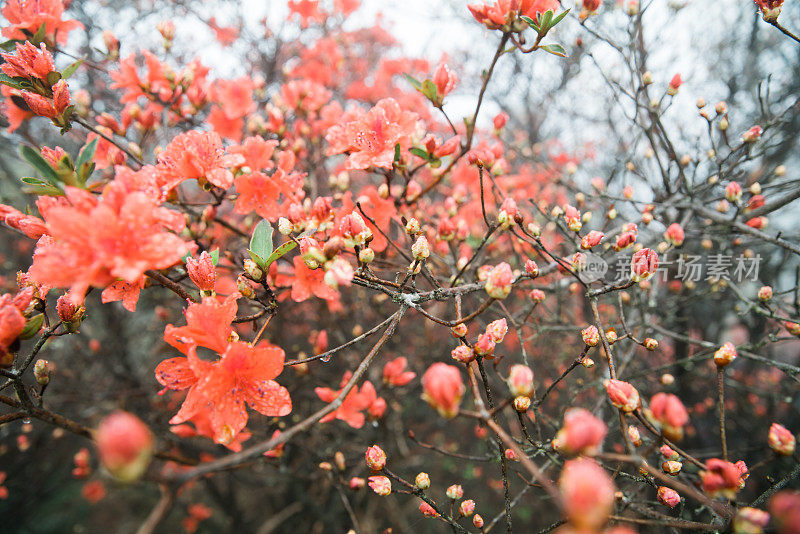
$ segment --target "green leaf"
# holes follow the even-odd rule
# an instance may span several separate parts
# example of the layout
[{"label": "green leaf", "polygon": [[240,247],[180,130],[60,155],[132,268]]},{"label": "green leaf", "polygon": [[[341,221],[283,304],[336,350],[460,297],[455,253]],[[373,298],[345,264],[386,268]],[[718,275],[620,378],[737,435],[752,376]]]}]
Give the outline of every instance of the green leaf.
[{"label": "green leaf", "polygon": [[255,228],[250,241],[249,252],[254,261],[263,269],[265,268],[264,259],[270,256],[273,251],[273,235],[274,231],[270,223],[263,219]]},{"label": "green leaf", "polygon": [[62,78],[67,79],[71,77],[75,72],[79,66],[83,63],[84,59],[80,58],[65,68],[62,72]]},{"label": "green leaf", "polygon": [[55,85],[62,77],[61,73],[57,72],[58,71],[54,71],[47,74],[47,84],[51,87]]},{"label": "green leaf", "polygon": [[567,53],[563,46],[559,44],[553,44],[549,45],[543,45],[539,47],[547,52],[560,57],[567,57]]},{"label": "green leaf", "polygon": [[403,73],[403,75],[409,83],[411,83],[414,88],[418,90],[421,90],[422,84],[420,81],[406,73]]},{"label": "green leaf", "polygon": [[22,145],[20,148],[20,155],[43,176],[49,180],[53,184],[58,183],[60,179],[57,173],[41,155],[38,151],[27,145]]},{"label": "green leaf", "polygon": [[277,248],[272,252],[266,260],[264,260],[265,266],[261,269],[268,269],[272,263],[292,250],[298,245],[295,241],[288,241]]},{"label": "green leaf", "polygon": [[43,23],[38,29],[31,39],[32,42],[36,44],[41,43],[44,39],[46,31],[46,23]]},{"label": "green leaf", "polygon": [[60,196],[64,194],[62,190],[55,186],[41,179],[32,177],[24,177],[20,180],[28,186],[22,189],[26,192],[41,195],[56,196]]},{"label": "green leaf", "polygon": [[0,49],[1,49],[7,52],[12,52],[15,48],[16,45],[18,41],[16,40],[8,40],[1,43],[0,44]]},{"label": "green leaf", "polygon": [[394,158],[394,162],[396,163],[400,161],[401,159],[401,148],[399,143],[395,145]]},{"label": "green leaf", "polygon": [[44,318],[44,314],[40,313],[30,318],[26,323],[22,331],[19,336],[22,339],[29,339],[35,336],[40,330],[43,324]]},{"label": "green leaf", "polygon": [[554,18],[551,24],[551,28],[555,26],[564,19],[566,15],[570,12],[571,8],[569,8],[558,15]]},{"label": "green leaf", "polygon": [[546,33],[551,27],[551,23],[554,14],[552,10],[548,10],[539,16],[539,25],[541,29],[541,32]]},{"label": "green leaf", "polygon": [[18,82],[17,78],[11,77],[0,71],[0,83],[4,84],[17,89],[21,88],[21,84]]},{"label": "green leaf", "polygon": [[83,147],[80,152],[76,162],[76,168],[80,168],[83,164],[92,161],[95,154],[98,142],[98,137],[95,137],[92,141]]},{"label": "green leaf", "polygon": [[417,147],[413,147],[409,149],[411,153],[423,159],[428,160],[429,160],[430,156],[427,151]]},{"label": "green leaf", "polygon": [[531,18],[527,16],[521,16],[520,18],[525,22],[531,27],[538,32],[539,30],[539,26],[536,21],[535,21]]},{"label": "green leaf", "polygon": [[435,104],[438,104],[440,99],[439,98],[437,86],[430,79],[426,79],[422,84],[421,92],[428,99]]}]

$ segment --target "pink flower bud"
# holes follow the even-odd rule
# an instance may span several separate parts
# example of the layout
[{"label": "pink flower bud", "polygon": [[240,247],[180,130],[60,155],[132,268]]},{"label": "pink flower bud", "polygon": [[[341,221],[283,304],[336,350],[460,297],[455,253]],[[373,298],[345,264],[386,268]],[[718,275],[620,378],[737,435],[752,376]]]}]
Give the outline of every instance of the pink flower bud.
[{"label": "pink flower bud", "polygon": [[118,411],[103,419],[94,434],[95,439],[102,464],[114,477],[124,482],[130,482],[137,479],[143,474],[150,462],[154,449],[154,436],[146,425],[138,417],[126,412]]},{"label": "pink flower bud", "polygon": [[476,355],[475,351],[464,345],[460,345],[451,351],[451,357],[455,360],[467,364],[474,360]]},{"label": "pink flower bud", "polygon": [[504,450],[504,454],[505,458],[510,461],[519,461],[518,457],[516,453],[516,452],[509,448]]},{"label": "pink flower bud", "polygon": [[474,350],[475,354],[480,356],[489,357],[493,355],[496,344],[494,340],[490,334],[485,333],[479,335],[477,340],[474,346]]},{"label": "pink flower bud", "polygon": [[662,445],[659,449],[660,454],[669,460],[677,460],[679,457],[677,453],[673,449],[667,445]]},{"label": "pink flower bud", "polygon": [[764,130],[759,126],[757,125],[752,127],[748,130],[742,134],[742,140],[746,143],[753,143],[757,141],[761,136]]},{"label": "pink flower bud", "polygon": [[412,246],[412,254],[415,260],[422,261],[430,256],[430,246],[426,237],[424,236],[419,236],[416,241]]},{"label": "pink flower bud", "polygon": [[734,361],[737,356],[737,351],[732,342],[726,342],[714,353],[714,361],[717,366],[721,368],[725,367]]},{"label": "pink flower bud", "polygon": [[372,476],[368,478],[368,483],[370,487],[377,495],[382,496],[388,496],[392,490],[391,483],[390,479],[385,476]]},{"label": "pink flower bud", "polygon": [[449,499],[454,500],[460,500],[463,496],[463,489],[461,485],[454,484],[450,486],[446,489],[446,495]]},{"label": "pink flower bud", "polygon": [[379,446],[373,445],[366,450],[365,458],[367,466],[373,471],[376,472],[380,471],[386,466],[386,454]]},{"label": "pink flower bud", "polygon": [[675,476],[681,471],[682,467],[682,462],[675,460],[670,460],[663,462],[661,467],[664,472],[670,475]]},{"label": "pink flower bud", "polygon": [[579,232],[582,228],[581,217],[580,212],[574,207],[570,205],[566,205],[564,212],[564,220],[567,225],[569,229],[575,232]]},{"label": "pink flower bud", "polygon": [[628,438],[632,445],[638,447],[642,445],[642,441],[640,433],[636,426],[631,425],[627,427],[627,432]]},{"label": "pink flower bud", "polygon": [[484,526],[484,522],[483,518],[479,514],[475,514],[473,517],[473,523],[474,527],[479,529],[483,527]]},{"label": "pink flower bud", "polygon": [[772,299],[773,295],[773,289],[769,286],[762,286],[758,292],[758,296],[759,300],[766,302]]},{"label": "pink flower bud", "polygon": [[622,410],[627,413],[634,412],[640,405],[640,398],[637,390],[630,384],[623,381],[611,379],[607,381],[606,386],[607,393],[613,406]]},{"label": "pink flower bud", "polygon": [[438,362],[430,366],[422,378],[423,398],[430,406],[434,408],[445,418],[453,418],[458,412],[459,406],[465,390],[461,375],[457,367]]},{"label": "pink flower bud", "polygon": [[533,278],[539,277],[539,270],[538,266],[534,260],[528,259],[525,263],[525,272]]},{"label": "pink flower bud", "polygon": [[465,323],[460,323],[455,326],[451,328],[451,333],[453,337],[460,338],[465,337],[469,331]]},{"label": "pink flower bud", "polygon": [[600,341],[600,335],[598,330],[595,325],[591,325],[581,330],[581,334],[583,342],[588,346],[593,347],[597,345]]},{"label": "pink flower bud", "polygon": [[454,89],[458,82],[458,76],[452,71],[449,68],[445,63],[440,63],[434,73],[433,81],[436,86],[439,97],[442,98]]},{"label": "pink flower bud", "polygon": [[416,487],[423,490],[427,490],[430,486],[431,482],[428,473],[422,472],[417,475],[415,479],[415,483]]},{"label": "pink flower bud", "polygon": [[725,196],[728,201],[733,203],[737,203],[740,201],[742,194],[742,189],[740,185],[736,182],[730,182],[726,187],[725,192]]},{"label": "pink flower bud", "polygon": [[795,336],[800,336],[800,324],[793,322],[789,321],[785,321],[787,322],[784,322],[784,326],[790,334],[794,335]]},{"label": "pink flower bud", "polygon": [[672,394],[660,392],[652,397],[649,407],[654,419],[661,424],[663,433],[669,440],[678,441],[683,438],[683,427],[689,422],[688,412],[678,397]]},{"label": "pink flower bud", "polygon": [[426,502],[421,502],[420,507],[419,505],[419,510],[422,515],[426,517],[437,517],[440,515]]},{"label": "pink flower bud", "polygon": [[777,454],[785,456],[790,456],[794,453],[796,445],[796,440],[793,434],[783,426],[777,423],[773,423],[769,430],[768,439],[769,447]]},{"label": "pink flower bud", "polygon": [[514,408],[517,412],[521,413],[525,413],[530,408],[531,402],[530,397],[526,396],[516,396],[513,402]]},{"label": "pink flower bud", "polygon": [[534,383],[534,375],[532,370],[527,366],[519,364],[515,364],[510,368],[507,383],[512,396],[528,396],[533,391]]},{"label": "pink flower bud", "polygon": [[615,488],[612,480],[605,470],[592,460],[587,458],[581,458],[565,462],[559,481],[559,487],[561,492],[564,512],[571,525],[578,531],[599,531],[606,522],[608,517],[612,510],[615,496]]},{"label": "pink flower bud", "polygon": [[463,517],[468,517],[473,515],[475,507],[475,501],[470,499],[469,500],[465,500],[460,503],[459,508],[459,514]]},{"label": "pink flower bud", "polygon": [[633,255],[631,263],[631,278],[637,283],[650,278],[655,274],[659,263],[658,256],[655,251],[648,248],[643,248]]},{"label": "pink flower bud", "polygon": [[507,322],[505,318],[501,318],[503,319],[496,320],[487,325],[486,332],[496,343],[502,342],[508,330]]},{"label": "pink flower bud", "polygon": [[673,96],[677,94],[679,88],[683,83],[680,73],[676,73],[673,77],[670,82],[668,88],[668,94]]},{"label": "pink flower bud", "polygon": [[538,289],[534,289],[530,291],[529,296],[534,303],[540,303],[544,301],[547,295],[542,290]]},{"label": "pink flower bud", "polygon": [[673,508],[679,504],[681,500],[680,495],[674,490],[664,486],[660,486],[657,491],[657,497],[659,502],[671,508]]},{"label": "pink flower bud", "polygon": [[658,341],[653,338],[646,338],[643,343],[644,343],[645,348],[650,351],[655,351],[658,347]]},{"label": "pink flower bud", "polygon": [[[765,511],[749,507],[743,507],[738,510],[733,522],[733,532],[736,534],[761,534],[769,522],[771,516]],[[800,514],[797,515],[800,519]]]},{"label": "pink flower bud", "polygon": [[678,247],[682,245],[684,241],[685,237],[684,231],[682,227],[677,223],[672,223],[666,230],[664,234],[665,240],[674,246]]},{"label": "pink flower bud", "polygon": [[204,251],[200,254],[198,261],[190,257],[186,261],[186,269],[190,278],[201,291],[214,291],[216,279],[216,272],[212,257],[208,252]]},{"label": "pink flower bud", "polygon": [[559,452],[566,455],[591,455],[596,454],[608,431],[606,424],[587,410],[580,408],[570,408],[565,412],[563,425],[552,442],[554,448]]},{"label": "pink flower bud", "polygon": [[486,292],[491,297],[497,299],[505,299],[510,292],[514,276],[510,266],[505,261],[492,268],[488,274],[485,287]]},{"label": "pink flower bud", "polygon": [[716,498],[719,494],[730,499],[734,498],[740,487],[740,482],[742,478],[742,471],[730,462],[715,458],[706,461],[707,470],[701,471],[700,476],[703,490],[711,496]]},{"label": "pink flower bud", "polygon": [[494,117],[493,121],[494,129],[497,130],[501,130],[507,123],[509,119],[509,115],[504,112],[500,112]]},{"label": "pink flower bud", "polygon": [[581,239],[581,248],[586,250],[591,248],[597,245],[601,242],[605,235],[603,232],[597,231],[591,231]]}]

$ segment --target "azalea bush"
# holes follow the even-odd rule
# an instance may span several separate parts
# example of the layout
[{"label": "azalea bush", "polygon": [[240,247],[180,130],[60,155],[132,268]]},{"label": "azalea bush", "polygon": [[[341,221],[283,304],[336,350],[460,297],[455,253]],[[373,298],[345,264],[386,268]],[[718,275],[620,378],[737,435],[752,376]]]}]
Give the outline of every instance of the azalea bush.
[{"label": "azalea bush", "polygon": [[[261,21],[236,2],[134,3],[9,0],[2,7],[3,182],[0,186],[3,235],[0,322],[0,510],[9,531],[217,532],[510,532],[611,533],[679,531],[800,532],[800,463],[794,434],[800,427],[800,238],[795,224],[800,188],[796,162],[800,17],[780,0],[735,1],[771,45],[760,52],[766,75],[729,103],[651,55],[647,31],[675,2],[511,0],[449,6],[473,38],[470,53],[408,55],[406,42],[357,0],[290,0]],[[556,94],[578,79],[581,105],[607,111],[610,129],[590,126],[553,105],[529,105],[549,92],[540,81],[560,71]],[[565,136],[547,136],[538,118],[561,122]],[[148,27],[114,27],[127,14]],[[609,92],[589,91],[586,75]]]}]

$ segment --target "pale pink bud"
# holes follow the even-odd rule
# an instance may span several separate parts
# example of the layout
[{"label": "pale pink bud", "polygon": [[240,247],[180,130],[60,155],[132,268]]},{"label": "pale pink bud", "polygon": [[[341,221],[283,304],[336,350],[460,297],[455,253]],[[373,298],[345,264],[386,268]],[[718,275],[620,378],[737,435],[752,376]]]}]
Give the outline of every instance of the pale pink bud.
[{"label": "pale pink bud", "polygon": [[685,237],[684,231],[682,227],[677,223],[672,223],[666,230],[664,234],[665,240],[674,246],[678,247],[682,245],[684,241]]},{"label": "pale pink bud", "polygon": [[367,466],[373,471],[376,472],[380,471],[386,466],[386,454],[379,446],[373,445],[366,450],[365,458]]},{"label": "pale pink bud", "polygon": [[777,423],[773,423],[769,429],[768,442],[771,449],[777,454],[785,456],[790,456],[794,453],[796,445],[796,440],[793,434],[785,427]]},{"label": "pale pink bud", "polygon": [[417,475],[415,479],[415,483],[416,487],[423,490],[427,490],[430,486],[431,482],[428,473],[422,472]]},{"label": "pale pink bud", "polygon": [[599,531],[606,522],[613,507],[615,496],[615,488],[613,482],[604,469],[591,459],[583,458],[567,461],[564,465],[559,481],[559,487],[562,494],[563,510],[571,525],[578,531]]},{"label": "pale pink bud", "polygon": [[[761,534],[763,530],[768,524],[771,516],[765,511],[749,507],[743,507],[738,510],[733,522],[733,530],[734,534]],[[798,519],[800,519],[800,513],[798,513]]]},{"label": "pale pink bud", "polygon": [[466,364],[470,362],[475,359],[475,352],[470,348],[464,345],[460,345],[451,351],[451,357],[455,360]]},{"label": "pale pink bud", "polygon": [[525,272],[533,278],[539,277],[539,270],[538,266],[534,260],[528,259],[525,263]]},{"label": "pale pink bud", "polygon": [[587,410],[580,408],[570,408],[565,412],[563,425],[552,442],[554,448],[559,452],[566,455],[577,455],[581,454],[592,455],[597,452],[608,431],[606,424]]},{"label": "pale pink bud", "polygon": [[728,201],[733,203],[737,203],[740,201],[742,194],[742,189],[740,185],[736,182],[730,182],[726,187],[725,192],[725,196]]},{"label": "pale pink bud", "polygon": [[528,396],[533,391],[534,383],[534,375],[532,370],[527,366],[519,364],[515,364],[510,368],[507,383],[512,396],[516,397],[521,396]]},{"label": "pale pink bud", "polygon": [[352,477],[349,482],[349,487],[353,490],[357,490],[361,489],[366,485],[366,481],[362,478],[358,477]]},{"label": "pale pink bud", "polygon": [[764,130],[759,126],[757,125],[752,127],[748,130],[742,134],[742,140],[746,143],[753,143],[757,141],[761,136]]},{"label": "pale pink bud", "polygon": [[467,335],[468,331],[466,324],[460,323],[451,328],[451,334],[457,338],[461,338]]},{"label": "pale pink bud", "polygon": [[464,517],[469,517],[474,513],[475,505],[475,501],[470,499],[469,500],[465,500],[460,503],[459,508],[459,514]]},{"label": "pale pink bud", "polygon": [[437,410],[443,417],[452,418],[458,413],[458,409],[465,390],[462,378],[457,367],[438,362],[432,365],[424,374],[421,381],[423,388],[423,398],[429,405]]},{"label": "pale pink bud", "polygon": [[508,330],[507,322],[505,318],[501,318],[492,322],[487,325],[486,332],[496,343],[502,342]]},{"label": "pale pink bud", "polygon": [[501,130],[507,123],[509,119],[509,115],[504,112],[500,112],[493,118],[493,123],[495,130]]},{"label": "pale pink bud", "polygon": [[493,354],[496,344],[494,340],[491,335],[485,333],[479,335],[477,340],[473,348],[475,353],[480,356],[490,356]]},{"label": "pale pink bud", "polygon": [[424,260],[430,256],[430,246],[426,237],[421,235],[412,246],[412,253],[415,260]]},{"label": "pale pink bud", "polygon": [[762,286],[758,292],[758,296],[759,300],[766,302],[773,298],[773,289],[769,286]]},{"label": "pale pink bud", "polygon": [[627,430],[628,438],[634,447],[638,447],[642,445],[642,441],[640,433],[636,426],[628,426]]},{"label": "pale pink bud", "polygon": [[588,346],[593,347],[597,345],[600,341],[600,335],[598,330],[595,325],[591,325],[581,330],[581,334],[583,342]]},{"label": "pale pink bud", "polygon": [[612,379],[607,381],[606,386],[607,393],[611,401],[612,405],[628,413],[632,412],[640,406],[640,398],[637,390],[631,384],[618,380]]},{"label": "pale pink bud", "polygon": [[714,353],[714,362],[719,368],[725,367],[734,361],[737,356],[737,351],[732,342],[726,342]]},{"label": "pale pink bud", "polygon": [[662,432],[668,438],[674,441],[679,441],[683,436],[683,428],[689,421],[688,412],[678,397],[672,394],[660,392],[654,395],[651,400],[649,407],[654,419],[662,424]]},{"label": "pale pink bud", "polygon": [[388,496],[392,490],[391,483],[390,479],[385,476],[372,476],[368,478],[368,483],[370,487],[377,495],[382,496]]},{"label": "pale pink bud", "polygon": [[542,290],[538,289],[534,289],[530,291],[529,296],[534,303],[540,303],[544,301],[547,295]]},{"label": "pale pink bud", "polygon": [[514,276],[509,263],[503,262],[492,268],[488,274],[485,287],[487,294],[491,297],[497,299],[505,299],[510,292]]},{"label": "pale pink bud", "polygon": [[149,465],[154,449],[154,436],[147,426],[137,417],[127,412],[119,411],[108,416],[101,421],[94,435],[101,461],[105,468],[116,478],[124,482],[130,482],[139,478]]},{"label": "pale pink bud", "polygon": [[463,489],[461,485],[454,484],[450,486],[446,489],[446,495],[449,499],[454,500],[460,500],[463,496]]},{"label": "pale pink bud", "polygon": [[479,514],[475,514],[473,517],[473,521],[472,521],[475,528],[481,528],[484,526],[484,522],[483,518]]}]

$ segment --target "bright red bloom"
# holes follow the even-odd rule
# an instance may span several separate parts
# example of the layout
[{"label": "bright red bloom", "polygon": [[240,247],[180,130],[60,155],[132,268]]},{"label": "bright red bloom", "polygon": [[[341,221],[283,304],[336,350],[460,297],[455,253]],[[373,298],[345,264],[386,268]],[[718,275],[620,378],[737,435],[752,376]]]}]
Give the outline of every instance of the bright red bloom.
[{"label": "bright red bloom", "polygon": [[324,269],[311,269],[307,267],[300,256],[295,256],[293,260],[294,268],[294,277],[284,275],[279,278],[279,284],[284,285],[291,285],[291,298],[296,302],[302,302],[313,296],[329,301],[336,301],[339,297],[339,293],[324,282]]},{"label": "bright red bloom", "polygon": [[592,455],[597,452],[608,431],[606,424],[601,420],[593,415],[589,411],[582,408],[569,408],[564,415],[564,423],[553,441],[554,448],[563,454],[573,455],[582,454]]},{"label": "bright red bloom", "polygon": [[[235,298],[220,302],[213,298],[205,298],[201,304],[191,304],[187,310],[187,326],[176,328],[169,324],[165,332],[165,340],[188,355],[163,361],[156,369],[156,378],[166,388],[180,390],[189,388],[189,392],[179,412],[172,418],[171,423],[176,424],[202,417],[209,417],[215,441],[224,444],[231,444],[247,423],[248,415],[245,404],[266,416],[283,416],[291,412],[291,401],[288,391],[273,380],[282,372],[285,355],[283,350],[267,342],[262,342],[254,346],[238,341],[228,341],[236,309]],[[196,357],[197,346],[209,348],[220,354],[221,358],[213,363]]]},{"label": "bright red bloom", "polygon": [[407,359],[404,357],[399,357],[386,363],[383,370],[383,379],[384,383],[394,386],[405,386],[415,378],[416,374],[411,371],[406,371]]},{"label": "bright red bloom", "polygon": [[130,282],[119,280],[114,282],[104,289],[101,295],[101,299],[103,303],[122,301],[122,304],[125,309],[131,312],[135,311],[141,289],[143,290],[146,278],[143,275],[137,282]]},{"label": "bright red bloom", "polygon": [[44,23],[45,27],[45,38],[52,43],[66,44],[69,32],[77,28],[84,28],[78,20],[62,20],[64,8],[63,0],[8,0],[0,12],[10,24],[1,30],[3,36],[9,39],[25,40],[34,35]]},{"label": "bright red bloom", "polygon": [[[385,401],[381,403],[382,399],[378,398],[373,385],[369,381],[365,381],[359,392],[357,385],[350,390],[343,400],[341,406],[321,419],[322,423],[338,419],[343,421],[354,428],[361,428],[367,419],[362,411],[367,410],[374,412],[376,408],[380,413],[378,417],[383,413],[380,409],[381,404],[385,407]],[[331,403],[338,397],[353,374],[348,371],[343,377],[339,390],[322,387],[315,388],[315,392],[322,402]],[[373,412],[369,415],[376,416]]]},{"label": "bright red bloom", "polygon": [[17,43],[15,54],[0,54],[5,62],[0,68],[7,75],[11,77],[19,77],[31,79],[38,79],[46,82],[49,73],[55,70],[53,58],[43,42],[38,49],[29,42],[22,44]]},{"label": "bright red bloom", "polygon": [[66,199],[38,205],[47,224],[49,236],[43,236],[38,242],[30,273],[37,282],[53,287],[70,288],[74,299],[81,299],[89,286],[104,287],[119,279],[132,283],[140,281],[144,272],[149,269],[164,269],[178,262],[191,247],[174,233],[184,228],[184,218],[175,212],[158,206],[158,202],[144,192],[127,192],[113,181],[99,198],[83,190],[66,187]]},{"label": "bright red bloom", "polygon": [[440,63],[434,73],[433,81],[436,86],[439,97],[442,98],[453,90],[458,83],[458,76],[452,71],[449,68],[445,63]]},{"label": "bright red bloom", "polygon": [[445,418],[451,418],[457,415],[459,407],[465,388],[460,372],[457,367],[438,362],[430,366],[422,378],[423,398],[430,406],[434,408]]},{"label": "bright red bloom", "polygon": [[17,129],[21,125],[23,121],[34,116],[34,114],[26,108],[19,107],[11,97],[13,96],[22,99],[22,95],[20,91],[5,85],[0,85],[0,92],[5,99],[2,110],[9,123],[8,131],[11,133]]},{"label": "bright red bloom", "polygon": [[197,260],[191,257],[186,259],[186,270],[190,278],[201,291],[213,291],[215,286],[216,278],[216,272],[212,257],[208,252],[203,251]]},{"label": "bright red bloom", "polygon": [[489,29],[497,29],[501,27],[505,24],[514,21],[518,15],[524,15],[536,20],[539,13],[543,13],[548,10],[556,10],[559,4],[554,0],[496,0],[493,5],[479,4],[467,6],[473,16],[479,23],[483,24]]},{"label": "bright red bloom", "polygon": [[379,101],[369,112],[357,111],[347,113],[343,118],[346,122],[341,125],[337,124],[330,128],[326,137],[330,147],[329,154],[349,153],[346,166],[348,170],[359,169],[366,169],[372,166],[391,170],[395,154],[395,145],[400,144],[402,149],[408,148],[417,126],[418,114],[403,110],[394,99],[388,98]]},{"label": "bright red bloom", "polygon": [[290,16],[297,15],[301,18],[301,28],[306,29],[309,25],[309,23],[323,23],[327,16],[327,15],[319,9],[319,0],[289,0],[288,5]]},{"label": "bright red bloom", "polygon": [[202,184],[208,182],[223,189],[228,189],[233,183],[234,179],[230,167],[242,164],[243,160],[242,156],[237,154],[226,154],[220,136],[214,132],[189,131],[176,136],[159,156],[157,168],[164,177],[166,191],[171,190],[181,182],[190,179],[195,179]]},{"label": "bright red bloom", "polygon": [[[303,183],[303,176],[288,169],[279,168],[270,174],[255,172],[238,176],[235,180],[236,191],[238,195],[234,209],[235,213],[246,214],[254,211],[262,217],[274,222],[280,217],[287,214],[289,206],[302,200],[304,193],[302,189]],[[284,200],[280,203],[281,195]]]},{"label": "bright red bloom", "polygon": [[242,132],[244,124],[244,118],[255,110],[256,105],[252,97],[254,86],[250,77],[245,77],[233,80],[216,80],[209,91],[209,98],[216,103],[207,119],[217,133],[224,137],[239,142],[242,138]]},{"label": "bright red bloom", "polygon": [[604,469],[591,459],[583,458],[567,461],[564,465],[559,482],[564,504],[564,512],[570,524],[579,530],[583,529],[588,532],[599,531],[606,521],[613,508],[615,490],[614,483]]}]

